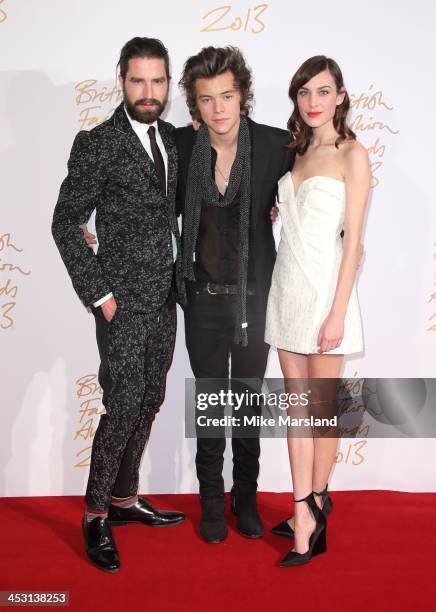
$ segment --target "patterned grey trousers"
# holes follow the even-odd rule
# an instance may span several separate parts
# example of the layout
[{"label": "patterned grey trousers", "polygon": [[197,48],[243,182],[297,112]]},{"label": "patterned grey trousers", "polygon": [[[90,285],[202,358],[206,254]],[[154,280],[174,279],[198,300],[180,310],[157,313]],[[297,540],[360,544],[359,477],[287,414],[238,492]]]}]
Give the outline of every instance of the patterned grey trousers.
[{"label": "patterned grey trousers", "polygon": [[93,441],[90,470],[85,499],[88,511],[103,512],[108,509],[112,496],[123,498],[137,494],[141,458],[150,433],[152,423],[164,398],[166,377],[172,359],[176,330],[176,305],[168,302],[158,310],[150,313],[135,313],[118,309],[111,323],[107,323],[100,309],[94,310],[97,340],[101,361],[99,372],[99,382],[103,390],[103,403],[107,413],[101,416]]}]

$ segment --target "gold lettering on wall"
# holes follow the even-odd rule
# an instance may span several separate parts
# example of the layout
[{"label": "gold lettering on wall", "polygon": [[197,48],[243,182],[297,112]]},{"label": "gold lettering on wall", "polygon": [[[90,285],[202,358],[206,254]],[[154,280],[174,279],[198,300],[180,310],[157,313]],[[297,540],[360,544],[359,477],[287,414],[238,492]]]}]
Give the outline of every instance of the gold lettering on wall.
[{"label": "gold lettering on wall", "polygon": [[74,440],[78,440],[81,444],[86,441],[75,454],[75,462],[74,467],[89,467],[92,447],[92,440],[95,434],[96,428],[95,418],[105,413],[105,409],[102,405],[102,390],[98,383],[97,374],[89,374],[81,377],[76,381],[76,395],[79,399],[79,419],[74,434]]},{"label": "gold lettering on wall", "polygon": [[[7,13],[4,10],[0,9],[0,23],[1,23],[5,21],[7,17]],[[0,4],[3,4],[4,0],[0,0]]]},{"label": "gold lettering on wall", "polygon": [[389,139],[399,133],[385,118],[388,113],[392,113],[395,108],[384,100],[384,94],[382,90],[375,90],[374,85],[372,83],[367,90],[358,95],[354,94],[350,94],[351,108],[353,113],[350,127],[356,134],[360,140],[359,132],[363,134],[365,138],[371,137],[371,141],[367,148],[370,160],[372,175],[372,181],[371,186],[376,187],[380,182],[380,172],[385,160],[385,155],[388,145]]},{"label": "gold lettering on wall", "polygon": [[338,463],[350,464],[354,466],[358,466],[365,462],[366,457],[362,452],[365,448],[367,444],[367,440],[361,440],[350,444],[344,449],[338,452],[335,459],[335,462]]},{"label": "gold lettering on wall", "polygon": [[[434,287],[436,287],[436,282],[433,282],[433,287],[426,304],[431,304],[431,308],[432,312],[428,318],[428,322],[431,324],[425,330],[429,332],[436,331],[436,291],[433,290]],[[432,259],[433,263],[436,263],[436,242],[432,244],[434,252],[432,254]],[[434,272],[434,277],[436,277],[436,272]]]},{"label": "gold lettering on wall", "polygon": [[241,31],[256,34],[263,32],[266,28],[265,24],[261,17],[270,6],[265,3],[254,6],[246,10],[239,16],[234,15],[232,5],[222,5],[211,10],[202,16],[202,20],[208,23],[199,31],[204,32],[216,32],[229,30],[232,31]]},{"label": "gold lettering on wall", "polygon": [[81,130],[89,130],[108,119],[112,114],[119,103],[122,99],[122,91],[115,85],[109,87],[100,83],[95,79],[86,79],[75,84],[75,103],[79,110],[78,122]]},{"label": "gold lettering on wall", "polygon": [[[348,416],[352,422],[355,413],[357,421],[349,427],[341,426],[339,435],[346,437],[368,438],[370,426],[363,421],[366,410],[362,400],[363,387],[365,378],[357,378],[357,372],[355,372],[353,379],[349,378],[343,381],[340,388],[340,397],[344,399],[338,401],[338,411],[343,422],[346,422]],[[367,444],[367,439],[351,442],[345,445],[345,440],[340,451],[336,454],[335,462],[354,466],[358,466],[364,463],[366,458],[363,452],[366,448]]]},{"label": "gold lettering on wall", "polygon": [[17,305],[18,296],[20,285],[20,281],[23,277],[27,277],[32,273],[20,262],[14,262],[17,253],[21,254],[24,249],[17,247],[12,238],[10,233],[0,234],[0,331],[11,329],[15,327],[15,309]]}]

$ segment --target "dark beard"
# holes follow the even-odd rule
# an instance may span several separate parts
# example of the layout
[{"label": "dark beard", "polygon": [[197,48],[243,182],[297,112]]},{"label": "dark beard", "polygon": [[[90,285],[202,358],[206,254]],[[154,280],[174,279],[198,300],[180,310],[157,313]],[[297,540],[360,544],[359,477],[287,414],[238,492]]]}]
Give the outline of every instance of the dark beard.
[{"label": "dark beard", "polygon": [[[163,102],[153,98],[147,99],[142,99],[138,100],[134,103],[131,102],[124,91],[124,103],[127,111],[132,119],[145,124],[150,124],[157,120],[164,110],[167,103],[168,98],[166,97]],[[156,105],[152,110],[142,110],[139,106],[140,103],[152,103]]]}]

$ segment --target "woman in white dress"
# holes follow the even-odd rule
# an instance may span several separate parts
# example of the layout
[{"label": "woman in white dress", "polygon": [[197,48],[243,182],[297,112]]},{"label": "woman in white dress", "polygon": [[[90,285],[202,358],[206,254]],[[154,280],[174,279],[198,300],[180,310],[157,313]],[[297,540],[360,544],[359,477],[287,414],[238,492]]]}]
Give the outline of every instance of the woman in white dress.
[{"label": "woman in white dress", "polygon": [[[265,341],[277,349],[284,378],[306,380],[328,378],[339,379],[345,354],[363,351],[362,327],[355,283],[362,249],[361,236],[371,177],[368,154],[346,123],[350,102],[339,67],[335,61],[324,56],[315,56],[303,63],[292,79],[288,93],[295,107],[287,125],[294,139],[291,145],[296,151],[296,159],[292,170],[279,181],[277,204],[282,222],[281,235],[268,303]],[[295,504],[294,515],[272,529],[275,534],[294,538],[294,547],[281,562],[282,567],[307,563],[315,554],[326,551],[326,519],[331,510],[331,500],[327,493],[327,485],[337,450],[337,438],[325,436],[313,437],[311,428],[304,433],[289,434],[288,442],[294,497]]]}]

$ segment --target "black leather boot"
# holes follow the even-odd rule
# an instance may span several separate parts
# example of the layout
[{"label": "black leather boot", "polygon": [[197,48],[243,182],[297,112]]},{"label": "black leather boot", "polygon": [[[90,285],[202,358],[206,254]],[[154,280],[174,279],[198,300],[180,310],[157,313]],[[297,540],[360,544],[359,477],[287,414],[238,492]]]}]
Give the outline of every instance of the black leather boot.
[{"label": "black leather boot", "polygon": [[237,517],[237,529],[241,535],[253,539],[257,539],[263,537],[263,525],[257,509],[256,496],[256,492],[244,493],[238,493],[232,489],[231,494],[231,507],[232,511]]},{"label": "black leather boot", "polygon": [[227,536],[228,532],[225,514],[225,498],[223,494],[219,496],[207,497],[206,498],[200,497],[200,501],[202,513],[200,524],[200,533],[205,541],[208,543],[218,543],[223,541]]},{"label": "black leather boot", "polygon": [[86,548],[87,555],[89,559],[95,566],[104,571],[112,573],[117,572],[120,568],[120,562],[118,554],[112,534],[110,524],[107,518],[96,517],[89,523],[84,515],[82,525]]}]

